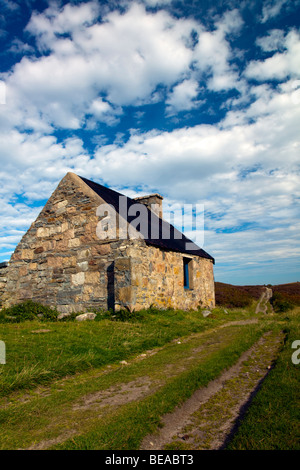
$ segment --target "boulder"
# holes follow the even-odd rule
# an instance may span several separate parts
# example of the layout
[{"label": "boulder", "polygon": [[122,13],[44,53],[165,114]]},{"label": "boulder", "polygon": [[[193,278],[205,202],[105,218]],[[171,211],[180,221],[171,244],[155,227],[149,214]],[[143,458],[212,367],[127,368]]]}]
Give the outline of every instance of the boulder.
[{"label": "boulder", "polygon": [[204,317],[208,317],[211,313],[211,311],[209,310],[206,310],[202,311],[203,318]]},{"label": "boulder", "polygon": [[77,316],[76,315],[76,319],[77,321],[94,320],[96,318],[96,314],[91,312],[86,312],[88,313],[81,314]]},{"label": "boulder", "polygon": [[57,317],[58,320],[60,320],[64,318],[68,317],[72,314],[68,313],[60,313]]}]

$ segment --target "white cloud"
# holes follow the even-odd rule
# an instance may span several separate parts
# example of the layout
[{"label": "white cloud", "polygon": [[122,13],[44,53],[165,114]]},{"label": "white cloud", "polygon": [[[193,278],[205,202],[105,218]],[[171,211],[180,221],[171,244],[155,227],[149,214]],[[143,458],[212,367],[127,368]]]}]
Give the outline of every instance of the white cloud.
[{"label": "white cloud", "polygon": [[[90,2],[76,6],[67,4],[60,10],[55,3],[42,13],[34,13],[26,30],[34,35],[41,50],[49,53],[38,58],[22,58],[4,78],[9,92],[9,98],[5,112],[5,121],[23,128],[49,132],[54,127],[77,129],[85,126],[87,110],[93,114],[94,120],[113,123],[120,114],[120,106],[140,104],[155,101],[159,96],[155,92],[158,85],[170,86],[182,79],[189,70],[192,59],[193,52],[189,46],[189,38],[196,23],[191,20],[177,20],[164,11],[150,14],[142,6],[133,2],[123,15],[116,11],[108,13],[101,23],[96,22],[98,14],[97,2]],[[98,95],[106,94],[105,103]],[[92,126],[89,118],[88,127]]]},{"label": "white cloud", "polygon": [[278,50],[284,48],[284,42],[285,44],[284,38],[285,34],[283,30],[278,29],[274,29],[270,31],[269,31],[267,35],[267,36],[260,37],[256,39],[256,43],[263,51],[268,52]]},{"label": "white cloud", "polygon": [[239,11],[236,9],[226,11],[225,12],[221,18],[215,23],[218,30],[224,35],[228,34],[231,35],[235,35],[239,33],[244,23]]},{"label": "white cloud", "polygon": [[200,31],[198,43],[195,48],[194,55],[195,64],[201,73],[210,73],[210,78],[207,84],[208,88],[213,91],[229,90],[235,88],[240,89],[242,85],[240,82],[238,74],[230,64],[234,56],[229,43],[226,37],[231,34],[237,34],[243,23],[239,13],[235,10],[223,14],[225,15],[215,23],[216,29],[212,31]]},{"label": "white cloud", "polygon": [[[169,111],[195,108],[203,102],[196,100],[197,82],[202,74],[209,73],[208,88],[213,91],[228,90],[235,87],[241,91],[244,84],[230,64],[233,54],[226,38],[228,34],[236,34],[243,23],[236,9],[216,20],[216,29],[211,32],[204,30],[203,26],[191,19],[177,19],[163,10],[152,13],[147,12],[143,6],[134,2],[130,3],[125,13],[121,14],[117,11],[109,12],[98,23],[99,3],[93,1],[76,6],[68,4],[61,9],[54,3],[42,13],[34,12],[27,27],[27,32],[34,36],[42,53],[40,57],[24,57],[3,78],[6,82],[9,97],[2,122],[25,129],[32,129],[39,132],[50,132],[57,127],[66,129],[93,128],[98,121],[113,125],[117,123],[123,107],[127,105],[138,105],[156,102],[165,98],[162,93],[157,92],[157,87],[174,88],[168,99]],[[32,48],[23,43],[15,43],[18,49]],[[191,39],[196,32],[199,41],[194,45]]]},{"label": "white cloud", "polygon": [[18,203],[12,204],[8,197],[12,195],[10,194],[1,198],[0,217],[0,256],[8,259],[19,241],[32,222],[37,216],[43,207],[36,207],[32,208],[24,203]]},{"label": "white cloud", "polygon": [[32,201],[48,198],[58,181],[69,171],[75,167],[78,172],[83,172],[89,161],[89,157],[84,149],[82,140],[75,137],[66,139],[63,143],[58,143],[54,136],[47,136],[36,134],[27,134],[21,133],[16,130],[4,134],[0,134],[0,143],[2,151],[0,158],[1,167],[0,176],[6,183],[0,188],[0,195],[6,199],[14,200],[14,195],[18,194]]},{"label": "white cloud", "polygon": [[199,106],[199,101],[196,100],[199,90],[199,86],[197,80],[190,79],[182,82],[175,86],[166,101],[168,114],[174,114],[180,111],[185,110],[189,110]]},{"label": "white cloud", "polygon": [[6,103],[6,86],[5,82],[4,82],[0,80],[0,105],[5,105]]},{"label": "white cloud", "polygon": [[[265,90],[256,90],[257,98],[249,108],[244,111],[228,114],[227,118],[218,126],[201,125],[162,133],[158,131],[133,135],[123,147],[113,146],[99,148],[95,156],[95,167],[93,171],[113,185],[134,185],[142,181],[151,188],[159,187],[171,197],[175,195],[190,202],[194,199],[210,199],[218,187],[218,192],[230,195],[235,191],[235,187],[246,185],[247,181],[239,181],[238,176],[243,169],[253,168],[258,164],[262,166],[265,178],[275,181],[275,175],[268,176],[268,172],[289,165],[289,171],[297,166],[299,154],[299,144],[298,131],[300,120],[299,108],[292,98],[295,91],[283,92],[279,90],[268,95]],[[260,182],[259,173],[255,171],[255,180]],[[262,192],[267,192],[270,186],[263,186]],[[130,166],[131,172],[125,172]],[[280,184],[277,178],[276,185]]]},{"label": "white cloud", "polygon": [[99,13],[99,4],[95,1],[90,2],[77,5],[66,4],[63,8],[59,9],[58,5],[54,2],[45,10],[41,13],[33,12],[30,22],[27,26],[26,30],[36,37],[39,46],[41,50],[48,50],[55,46],[60,34],[73,33],[89,25],[93,24]]},{"label": "white cloud", "polygon": [[[145,189],[158,189],[166,195],[186,202],[206,201],[224,194],[232,202],[233,195],[238,193],[249,184],[249,193],[252,186],[252,196],[258,199],[269,192],[274,195],[275,187],[283,192],[290,191],[291,180],[288,176],[296,170],[299,157],[299,143],[298,132],[300,120],[299,109],[300,90],[293,81],[281,85],[276,91],[262,84],[251,88],[252,104],[243,110],[228,112],[225,119],[218,125],[200,125],[189,128],[177,129],[171,132],[152,131],[145,134],[134,132],[128,142],[114,145],[103,145],[98,148],[93,159],[87,153],[80,138],[72,137],[59,144],[54,136],[46,136],[40,133],[26,134],[16,130],[0,135],[2,179],[17,181],[6,185],[6,193],[23,192],[34,199],[49,196],[49,190],[67,171],[72,170],[84,176],[99,178],[116,187],[134,186],[144,184]],[[94,113],[109,113],[109,104],[102,100],[93,101]],[[43,190],[39,192],[40,181],[48,181],[50,185],[45,184]],[[191,81],[186,81],[187,88],[195,86]],[[287,170],[277,174],[273,171],[279,168]],[[239,175],[244,172],[249,175],[242,180]],[[295,193],[297,188],[293,186]]]},{"label": "white cloud", "polygon": [[8,52],[15,54],[21,54],[34,53],[35,51],[33,47],[21,41],[20,39],[16,38],[12,41],[12,42],[8,50]]},{"label": "white cloud", "polygon": [[272,56],[264,60],[254,61],[250,62],[245,71],[245,76],[260,81],[271,79],[283,80],[289,77],[300,77],[300,37],[299,33],[295,31],[290,31],[286,37],[284,43],[285,51],[276,53]]},{"label": "white cloud", "polygon": [[279,15],[279,14],[283,8],[284,7],[289,7],[291,4],[298,3],[297,0],[267,0],[263,6],[262,11],[261,23],[265,23],[268,21]]}]

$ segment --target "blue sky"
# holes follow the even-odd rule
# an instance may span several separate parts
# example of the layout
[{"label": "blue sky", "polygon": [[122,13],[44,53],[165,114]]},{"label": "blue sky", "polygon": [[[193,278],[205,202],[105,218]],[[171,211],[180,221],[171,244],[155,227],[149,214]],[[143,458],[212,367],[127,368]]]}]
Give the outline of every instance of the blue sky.
[{"label": "blue sky", "polygon": [[215,258],[215,280],[235,284],[276,284],[300,280],[299,270],[300,56],[300,0],[271,0],[213,1],[181,0],[67,1],[0,0],[0,198],[0,260],[8,260],[15,247],[63,176],[70,170],[133,197],[156,192],[163,194],[165,209],[174,204],[204,204],[205,232],[203,248]]}]

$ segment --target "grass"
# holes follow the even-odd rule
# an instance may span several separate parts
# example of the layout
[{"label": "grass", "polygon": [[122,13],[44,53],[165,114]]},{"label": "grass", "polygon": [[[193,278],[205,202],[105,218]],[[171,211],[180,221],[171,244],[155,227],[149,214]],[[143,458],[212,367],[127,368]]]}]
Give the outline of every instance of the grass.
[{"label": "grass", "polygon": [[0,365],[0,396],[4,396],[15,390],[34,387],[40,384],[45,384],[62,377],[123,360],[134,354],[163,345],[177,337],[207,329],[239,316],[238,311],[226,315],[221,309],[216,309],[216,313],[204,319],[200,311],[185,312],[172,310],[140,312],[137,317],[131,317],[129,321],[119,321],[116,317],[98,316],[97,321],[76,322],[42,321],[36,319],[31,321],[27,320],[21,323],[6,323],[0,324],[0,339],[6,343],[6,365]]},{"label": "grass", "polygon": [[269,332],[264,336],[263,341],[254,348],[250,356],[240,366],[240,370],[230,378],[223,385],[210,399],[201,404],[198,408],[189,418],[189,423],[181,430],[180,434],[185,436],[184,440],[178,439],[177,435],[164,449],[173,450],[182,449],[189,450],[198,449],[196,450],[211,449],[212,443],[220,445],[225,442],[219,439],[220,428],[224,427],[234,420],[234,414],[237,410],[237,404],[241,402],[257,385],[257,381],[266,372],[266,365],[270,365],[277,353],[280,347],[279,338],[284,339],[284,333],[274,329],[274,332]]},{"label": "grass", "polygon": [[[138,449],[143,437],[161,425],[161,415],[171,411],[190,396],[198,388],[206,385],[228,367],[267,330],[285,329],[287,341],[275,367],[270,373],[248,411],[245,419],[227,448],[232,449],[261,449],[270,448],[296,449],[299,441],[295,431],[299,420],[299,391],[299,366],[291,363],[291,343],[300,338],[299,319],[300,309],[286,313],[260,316],[258,324],[217,328],[222,324],[234,320],[257,318],[251,305],[248,309],[215,309],[209,317],[204,318],[199,310],[187,312],[171,310],[161,311],[152,309],[134,314],[115,317],[107,313],[98,314],[96,321],[78,322],[74,321],[60,322],[52,318],[48,321],[39,319],[0,324],[0,339],[6,342],[7,357],[5,365],[0,365],[0,449],[26,448],[33,444],[49,439],[48,447],[55,449]],[[149,381],[150,393],[141,399],[135,399],[120,406],[107,406],[100,410],[94,407],[74,409],[74,404],[79,403],[82,397],[111,390],[112,397],[117,393],[122,394],[122,385],[141,387],[144,380]],[[137,356],[154,348],[156,353],[139,361]],[[201,354],[193,355],[193,349],[201,345]],[[129,363],[125,367],[119,363],[125,360]]]},{"label": "grass", "polygon": [[292,344],[295,340],[300,339],[300,331],[299,316],[300,310],[299,308],[285,318],[286,341],[283,349],[277,361],[276,366],[270,373],[264,382],[259,392],[255,397],[238,431],[231,442],[226,448],[230,450],[300,450],[300,433],[299,429],[300,415],[300,389],[299,370],[300,364],[293,364],[291,356],[294,351],[292,348]]},{"label": "grass", "polygon": [[[0,444],[2,449],[26,448],[36,442],[47,439],[55,440],[61,436],[66,436],[71,429],[76,434],[61,444],[52,443],[52,448],[67,449],[136,449],[143,437],[160,423],[160,417],[190,396],[200,386],[206,384],[234,361],[244,349],[248,348],[261,334],[262,328],[256,324],[251,327],[234,327],[193,335],[186,341],[169,343],[152,355],[141,361],[133,361],[124,367],[119,364],[110,367],[91,370],[77,376],[54,382],[50,390],[44,388],[19,396],[10,402],[10,406],[0,409],[0,425],[2,429]],[[134,400],[122,406],[115,405],[100,409],[96,406],[73,408],[82,402],[82,397],[108,390],[108,395],[112,400],[116,393],[122,396],[122,385],[126,384],[131,387],[138,381],[146,380],[152,385],[151,394],[142,400]],[[204,354],[198,354],[190,361],[192,350],[200,345],[204,346]]]},{"label": "grass", "polygon": [[104,422],[98,421],[88,433],[70,439],[54,448],[58,449],[77,450],[81,449],[88,450],[94,449],[109,450],[124,450],[139,449],[142,440],[146,435],[155,431],[161,424],[161,416],[172,411],[187,399],[200,387],[205,386],[226,368],[230,367],[244,350],[248,349],[259,336],[261,332],[259,328],[249,329],[246,333],[246,328],[242,328],[231,337],[230,343],[219,347],[218,351],[213,351],[197,364],[177,376],[172,378],[154,394],[141,401],[131,403],[114,413]]}]

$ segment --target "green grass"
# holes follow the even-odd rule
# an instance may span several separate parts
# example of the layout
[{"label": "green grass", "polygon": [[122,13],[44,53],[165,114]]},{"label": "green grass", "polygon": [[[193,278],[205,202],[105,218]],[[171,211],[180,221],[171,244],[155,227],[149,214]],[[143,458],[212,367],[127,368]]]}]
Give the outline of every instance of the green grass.
[{"label": "green grass", "polygon": [[[66,449],[137,449],[143,436],[159,425],[161,415],[171,410],[186,399],[200,386],[205,385],[225,368],[236,361],[242,351],[250,347],[262,333],[264,329],[257,325],[239,327],[235,326],[219,330],[192,335],[185,341],[168,343],[154,354],[141,361],[133,361],[125,367],[119,365],[87,371],[75,377],[54,382],[50,388],[45,388],[15,397],[8,407],[0,408],[0,424],[1,428],[0,449],[27,448],[35,442],[64,436],[71,430],[75,432],[74,436],[62,444],[53,445],[53,448]],[[108,395],[111,400],[123,384],[131,385],[142,379],[147,379],[153,388],[152,394],[143,399],[135,400],[121,406],[114,405],[101,409],[95,407],[74,409],[74,404],[81,403],[82,397],[107,390],[111,390]],[[203,353],[197,354],[190,360],[193,349],[203,345]]]},{"label": "green grass", "polygon": [[142,439],[148,434],[154,432],[161,423],[161,416],[172,411],[187,399],[200,387],[205,386],[225,369],[229,367],[235,362],[242,352],[249,348],[261,335],[261,330],[257,328],[240,328],[231,339],[230,343],[209,354],[205,359],[177,376],[172,378],[161,388],[156,393],[141,401],[131,403],[123,407],[117,412],[109,416],[107,420],[95,424],[90,431],[80,436],[73,437],[62,444],[52,447],[56,449],[77,450],[81,449],[88,450],[126,450],[139,449]]},{"label": "green grass", "polygon": [[295,350],[291,347],[293,342],[300,339],[299,307],[297,310],[298,315],[291,315],[285,318],[286,342],[274,368],[270,373],[264,382],[259,392],[255,397],[238,430],[230,444],[228,444],[227,449],[232,450],[300,450],[300,364],[293,364],[291,356]]},{"label": "green grass", "polygon": [[[151,310],[132,314],[124,312],[119,318],[107,313],[98,314],[96,321],[68,322],[32,320],[0,324],[0,340],[5,341],[7,354],[5,365],[0,365],[0,449],[27,448],[35,442],[67,436],[64,442],[48,444],[52,449],[138,449],[143,437],[161,425],[161,417],[186,400],[198,388],[206,385],[234,363],[264,332],[272,329],[285,330],[287,340],[275,366],[271,371],[248,411],[246,417],[228,448],[235,449],[296,449],[300,438],[295,431],[299,422],[299,366],[291,363],[291,343],[300,338],[299,311],[282,314],[256,316],[252,307],[247,309],[228,309],[228,314],[221,308],[215,309],[209,317],[204,318],[199,311]],[[149,395],[121,406],[107,407],[96,412],[94,408],[77,410],[72,406],[84,396],[119,387],[146,377],[154,387]],[[259,317],[259,324],[217,328],[225,322]],[[134,359],[137,355],[157,347],[156,354],[139,361]],[[204,348],[200,355],[192,356],[193,348],[200,346]],[[130,362],[124,367],[119,362],[123,360]],[[67,439],[69,429],[75,434]],[[179,337],[181,342],[171,341]]]},{"label": "green grass", "polygon": [[162,311],[154,310],[142,312],[126,321],[121,317],[122,321],[118,321],[118,317],[98,314],[97,321],[76,322],[76,321],[61,322],[53,320],[49,322],[37,320],[12,323],[0,323],[0,339],[6,343],[6,365],[0,365],[0,396],[5,396],[12,391],[24,388],[32,388],[39,384],[46,384],[56,379],[89,369],[124,360],[132,355],[155,347],[162,346],[174,338],[205,330],[230,319],[239,318],[241,314],[237,311],[227,315],[220,309],[216,309],[216,313],[204,319],[200,311],[187,312],[171,310]]}]

